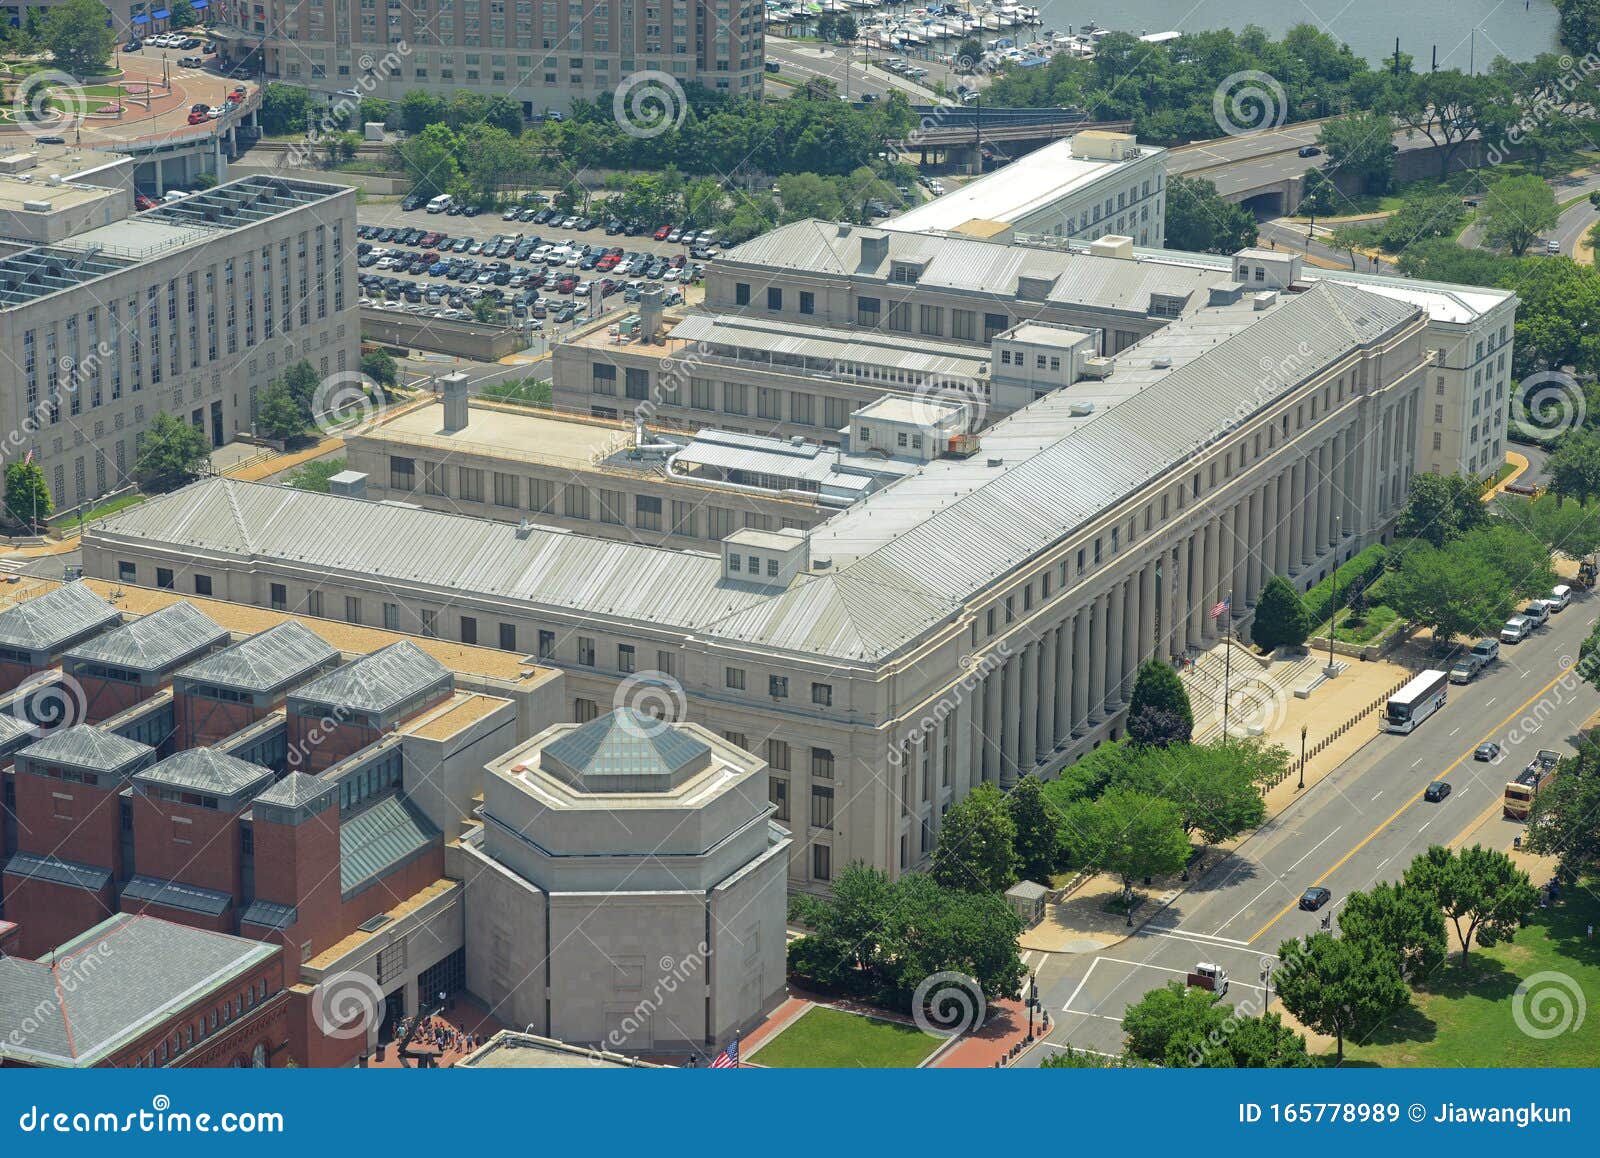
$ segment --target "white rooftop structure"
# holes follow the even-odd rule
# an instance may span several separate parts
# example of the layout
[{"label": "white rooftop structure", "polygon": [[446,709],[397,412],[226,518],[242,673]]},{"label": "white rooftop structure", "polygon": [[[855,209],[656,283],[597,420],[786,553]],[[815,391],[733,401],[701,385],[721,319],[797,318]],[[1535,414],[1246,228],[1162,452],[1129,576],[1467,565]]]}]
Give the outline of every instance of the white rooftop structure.
[{"label": "white rooftop structure", "polygon": [[[970,222],[996,222],[1024,231],[1089,238],[1108,233],[1130,234],[1143,243],[1159,246],[1166,158],[1164,148],[1139,144],[1125,134],[1085,132],[1038,149],[883,223],[883,227],[906,232],[959,231]],[[1087,216],[1082,228],[1078,227],[1079,218]]]}]

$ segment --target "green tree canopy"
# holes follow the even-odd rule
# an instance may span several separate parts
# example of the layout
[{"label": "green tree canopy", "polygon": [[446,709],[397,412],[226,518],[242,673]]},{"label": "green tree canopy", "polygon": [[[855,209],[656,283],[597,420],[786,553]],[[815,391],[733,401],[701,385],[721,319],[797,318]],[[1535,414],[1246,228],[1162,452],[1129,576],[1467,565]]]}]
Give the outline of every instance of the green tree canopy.
[{"label": "green tree canopy", "polygon": [[1325,121],[1319,131],[1318,143],[1325,151],[1331,169],[1354,176],[1363,192],[1377,194],[1387,192],[1393,182],[1395,149],[1392,142],[1393,122],[1388,115],[1368,110],[1362,110]]},{"label": "green tree canopy", "polygon": [[66,0],[50,7],[44,18],[42,40],[58,67],[82,79],[104,68],[116,45],[116,33],[110,26],[109,12],[99,0]]},{"label": "green tree canopy", "polygon": [[1546,470],[1551,480],[1550,488],[1558,503],[1570,499],[1583,504],[1600,497],[1600,434],[1584,428],[1570,431],[1559,438],[1546,463]]},{"label": "green tree canopy", "polygon": [[35,462],[18,459],[6,464],[4,503],[12,517],[26,524],[35,531],[54,513],[54,506],[42,468]]},{"label": "green tree canopy", "polygon": [[1536,499],[1502,494],[1496,503],[1509,522],[1525,531],[1552,551],[1559,551],[1571,557],[1581,557],[1600,550],[1600,503],[1562,502],[1560,496],[1547,494]]},{"label": "green tree canopy", "polygon": [[1282,646],[1299,647],[1304,643],[1313,627],[1299,592],[1284,576],[1274,575],[1264,584],[1258,597],[1254,622],[1251,631],[1253,641],[1262,649],[1269,650]]},{"label": "green tree canopy", "polygon": [[394,358],[384,350],[379,349],[363,354],[361,360],[361,373],[377,385],[386,390],[394,389],[398,382],[398,369]]},{"label": "green tree canopy", "polygon": [[1486,524],[1489,519],[1480,498],[1483,488],[1477,481],[1460,475],[1440,475],[1420,473],[1412,477],[1406,505],[1396,525],[1396,538],[1403,540],[1418,540],[1439,547],[1471,530]]},{"label": "green tree canopy", "polygon": [[1130,737],[1137,742],[1162,746],[1176,742],[1188,742],[1193,730],[1193,713],[1187,692],[1171,665],[1148,659],[1139,667],[1131,697],[1128,715]]},{"label": "green tree canopy", "polygon": [[1168,183],[1166,242],[1168,248],[1188,251],[1230,254],[1255,244],[1259,233],[1254,218],[1244,207],[1223,200],[1212,182],[1199,178],[1172,176]]},{"label": "green tree canopy", "polygon": [[1367,940],[1386,946],[1396,953],[1403,972],[1410,977],[1427,977],[1444,961],[1447,951],[1447,935],[1442,911],[1433,894],[1402,883],[1380,882],[1367,891],[1350,893],[1338,915],[1339,927],[1344,937]]},{"label": "green tree canopy", "polygon": [[1263,787],[1286,771],[1289,757],[1282,747],[1252,738],[1239,741],[1173,745],[1165,748],[1136,749],[1112,777],[1114,786],[1169,801],[1178,809],[1185,834],[1198,830],[1207,843],[1220,843],[1260,826],[1266,818]]},{"label": "green tree canopy", "polygon": [[1026,879],[1047,884],[1056,868],[1059,852],[1057,815],[1046,801],[1041,783],[1035,776],[1023,776],[1006,796],[1007,810],[1015,827],[1014,845],[1017,861],[1017,872]]},{"label": "green tree canopy", "polygon": [[[1555,777],[1543,786],[1535,797],[1522,846],[1531,853],[1558,857],[1561,874],[1577,880],[1600,862],[1600,748],[1586,736],[1578,745],[1578,755],[1561,760]],[[1595,636],[1591,635],[1585,644],[1578,670],[1588,672],[1591,683],[1600,678],[1600,665],[1587,658],[1593,653]]]},{"label": "green tree canopy", "polygon": [[1342,1060],[1346,1039],[1368,1035],[1409,1000],[1409,992],[1394,954],[1377,942],[1317,932],[1299,941],[1285,941],[1278,950],[1281,965],[1273,979],[1284,1007],[1308,1028],[1335,1038],[1337,1057]]},{"label": "green tree canopy", "polygon": [[1559,212],[1554,192],[1546,181],[1535,175],[1527,175],[1504,178],[1490,186],[1484,197],[1480,212],[1484,222],[1484,237],[1492,245],[1508,249],[1514,257],[1522,257],[1543,232],[1556,228]]},{"label": "green tree canopy", "polygon": [[287,384],[281,378],[271,382],[258,398],[257,404],[256,423],[259,432],[266,437],[287,442],[299,437],[307,431],[310,425],[310,416],[299,404]]},{"label": "green tree canopy", "polygon": [[1432,895],[1453,924],[1465,963],[1474,940],[1484,948],[1513,938],[1517,930],[1532,916],[1538,896],[1526,873],[1515,866],[1506,854],[1476,845],[1456,851],[1436,845],[1417,857],[1403,875],[1406,886]]},{"label": "green tree canopy", "polygon": [[136,458],[132,473],[139,486],[148,491],[167,490],[186,482],[200,474],[209,463],[210,445],[202,429],[160,410],[151,420],[146,432],[144,442]]},{"label": "green tree canopy", "polygon": [[1004,797],[992,783],[984,782],[946,812],[932,860],[932,878],[945,888],[963,891],[1001,893],[1017,881],[1018,861],[1015,846],[1017,829]]},{"label": "green tree canopy", "polygon": [[1185,868],[1191,851],[1179,808],[1168,799],[1112,786],[1097,799],[1076,802],[1066,813],[1059,828],[1071,864],[1109,873],[1121,879],[1125,894],[1131,897],[1135,882],[1146,877],[1173,875]]}]

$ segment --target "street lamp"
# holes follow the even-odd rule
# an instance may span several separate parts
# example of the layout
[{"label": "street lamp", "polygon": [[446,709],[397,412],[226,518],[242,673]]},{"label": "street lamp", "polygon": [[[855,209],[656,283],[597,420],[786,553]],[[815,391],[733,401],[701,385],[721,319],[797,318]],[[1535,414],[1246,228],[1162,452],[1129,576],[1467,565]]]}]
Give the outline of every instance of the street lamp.
[{"label": "street lamp", "polygon": [[1302,723],[1301,734],[1301,744],[1299,774],[1299,782],[1297,786],[1297,792],[1303,790],[1305,781],[1306,749],[1308,725]]},{"label": "street lamp", "polygon": [[1031,1043],[1034,1039],[1034,1024],[1035,1010],[1041,1008],[1041,1004],[1039,1000],[1036,982],[1036,974],[1030,973],[1029,979],[1030,983],[1029,995],[1026,1002],[1029,1013],[1029,1024],[1027,1041]]}]

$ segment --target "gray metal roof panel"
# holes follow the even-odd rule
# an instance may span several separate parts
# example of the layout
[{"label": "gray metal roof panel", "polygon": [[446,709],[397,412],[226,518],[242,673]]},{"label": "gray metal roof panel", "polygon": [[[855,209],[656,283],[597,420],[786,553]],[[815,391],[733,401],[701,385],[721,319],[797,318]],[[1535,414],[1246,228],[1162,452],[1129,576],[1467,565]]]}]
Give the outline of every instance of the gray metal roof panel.
[{"label": "gray metal roof panel", "polygon": [[271,784],[274,774],[268,769],[209,748],[197,748],[181,751],[136,774],[133,779],[141,784],[178,789],[226,797],[244,792],[254,786]]},{"label": "gray metal roof panel", "polygon": [[257,804],[269,804],[292,809],[315,801],[337,792],[337,785],[332,782],[300,772],[291,772],[254,799]]},{"label": "gray metal roof panel", "polygon": [[353,710],[377,712],[386,711],[450,675],[450,670],[408,640],[402,640],[344,665],[302,686],[291,693],[291,699],[338,705]]},{"label": "gray metal roof panel", "polygon": [[0,613],[0,645],[21,649],[48,652],[96,627],[107,627],[120,623],[120,613],[81,581],[66,584],[21,602]]},{"label": "gray metal roof panel", "polygon": [[134,875],[123,887],[121,894],[123,899],[155,904],[210,916],[219,916],[226,912],[233,899],[229,893],[197,886],[178,881],[167,880],[145,875]]},{"label": "gray metal roof panel", "polygon": [[[18,1025],[48,1006],[44,1029],[20,1042],[0,1037],[0,1054],[39,1065],[73,1067],[99,1064],[175,1013],[229,984],[242,973],[281,950],[276,946],[141,915],[118,913],[57,950],[50,963],[0,959],[7,983],[0,983],[0,1024]],[[41,1006],[37,997],[46,993],[50,1000]]]},{"label": "gray metal roof panel", "polygon": [[396,865],[441,839],[441,833],[408,802],[397,796],[390,796],[342,820],[340,827],[340,867],[342,892],[349,893],[364,883],[379,877]]},{"label": "gray metal roof panel", "polygon": [[214,653],[182,668],[176,675],[180,678],[259,693],[276,690],[339,657],[339,651],[298,621],[289,620],[236,644]]},{"label": "gray metal roof panel", "polygon": [[11,857],[4,869],[5,873],[86,890],[97,893],[111,882],[112,875],[109,869],[65,860],[56,857],[17,852]]},{"label": "gray metal roof panel", "polygon": [[228,638],[228,632],[191,604],[179,601],[67,651],[67,658],[150,672],[164,671],[174,663]]},{"label": "gray metal roof panel", "polygon": [[155,748],[95,726],[80,724],[53,732],[21,750],[19,755],[34,760],[69,765],[73,767],[111,772],[121,770],[154,754]]},{"label": "gray metal roof panel", "polygon": [[287,929],[298,921],[298,912],[297,907],[257,899],[247,906],[240,918],[241,926],[247,924],[274,930]]},{"label": "gray metal roof panel", "polygon": [[710,748],[697,738],[639,713],[636,709],[624,707],[597,718],[558,738],[545,747],[544,752],[579,774],[605,777],[660,776],[669,775],[705,757]]}]

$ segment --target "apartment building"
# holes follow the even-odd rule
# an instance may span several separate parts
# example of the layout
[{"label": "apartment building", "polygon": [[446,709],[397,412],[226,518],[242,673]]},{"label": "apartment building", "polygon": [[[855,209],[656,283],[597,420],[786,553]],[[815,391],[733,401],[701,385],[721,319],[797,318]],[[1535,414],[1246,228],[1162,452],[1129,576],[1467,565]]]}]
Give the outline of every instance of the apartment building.
[{"label": "apartment building", "polygon": [[1137,663],[1207,645],[1220,630],[1206,611],[1231,592],[1236,628],[1246,631],[1260,586],[1279,573],[1308,588],[1349,555],[1388,534],[1416,467],[1423,397],[1432,359],[1422,307],[1329,279],[1290,293],[1249,291],[1218,270],[808,223],[788,226],[735,252],[713,287],[724,292],[791,245],[787,266],[764,264],[780,286],[808,285],[841,318],[857,310],[858,279],[889,278],[897,260],[920,268],[892,285],[950,309],[983,294],[995,299],[991,342],[1017,325],[1016,294],[1059,315],[1039,320],[1082,325],[1097,289],[1106,296],[1105,367],[1039,397],[807,532],[737,530],[716,554],[673,550],[339,497],[213,479],[115,516],[88,532],[84,564],[92,576],[166,568],[228,600],[258,605],[344,599],[357,616],[393,604],[399,623],[475,639],[482,620],[500,620],[565,672],[571,719],[585,723],[643,680],[666,689],[688,719],[765,758],[775,821],[793,828],[789,886],[825,890],[837,869],[858,858],[895,874],[927,861],[946,808],[984,780],[1007,788],[1025,773],[1051,774],[1120,729]]},{"label": "apartment building", "polygon": [[381,4],[368,0],[251,0],[225,6],[218,23],[224,49],[232,57],[258,51],[268,78],[303,84],[320,93],[349,89],[395,100],[414,88],[447,94],[460,89],[511,97],[529,117],[552,110],[566,112],[574,99],[605,98],[639,72],[659,72],[681,85],[693,82],[731,96],[760,97],[764,72],[765,7],[757,0],[607,0],[583,6],[544,0],[396,0]]},{"label": "apartment building", "polygon": [[18,457],[30,451],[42,470],[58,511],[81,507],[127,483],[148,424],[162,410],[193,423],[217,447],[250,428],[257,394],[293,362],[306,358],[323,376],[356,368],[359,327],[349,244],[355,225],[355,194],[349,187],[254,175],[134,216],[127,195],[94,188],[75,194],[95,206],[93,227],[0,254],[0,344],[12,353],[0,368],[0,421],[8,431],[5,454]]}]

